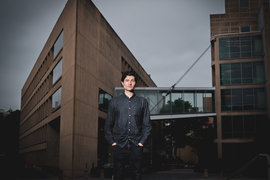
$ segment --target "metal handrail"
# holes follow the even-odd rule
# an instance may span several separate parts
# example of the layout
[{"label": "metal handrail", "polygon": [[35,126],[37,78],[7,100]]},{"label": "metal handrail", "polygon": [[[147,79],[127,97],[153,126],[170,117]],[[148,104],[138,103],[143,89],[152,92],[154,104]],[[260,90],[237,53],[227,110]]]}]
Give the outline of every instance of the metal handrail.
[{"label": "metal handrail", "polygon": [[258,159],[258,158],[263,156],[267,158],[268,166],[268,180],[270,180],[270,156],[267,154],[260,154],[258,155],[245,165],[237,171],[226,180],[230,180],[237,175],[238,175],[252,164]]}]

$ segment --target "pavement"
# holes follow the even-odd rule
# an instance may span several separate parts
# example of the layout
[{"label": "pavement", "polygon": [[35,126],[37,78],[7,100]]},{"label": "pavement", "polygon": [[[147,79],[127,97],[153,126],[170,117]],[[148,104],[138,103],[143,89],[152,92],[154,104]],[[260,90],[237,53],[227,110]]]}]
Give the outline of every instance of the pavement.
[{"label": "pavement", "polygon": [[[224,180],[228,178],[231,174],[224,174],[224,178],[220,178],[220,174],[218,173],[208,173],[208,178],[205,178],[203,173],[194,172],[193,169],[173,169],[171,170],[167,170],[154,172],[144,173],[142,177],[143,180],[175,180],[180,179],[185,180],[205,180],[209,179],[213,180],[217,179],[218,180]],[[101,178],[97,177],[89,177],[88,179],[93,180],[97,180]],[[104,178],[104,180],[108,180],[112,178]],[[131,180],[131,178],[127,178],[126,180]]]},{"label": "pavement", "polygon": [[[215,180],[225,180],[232,174],[224,174],[224,178],[220,178],[220,174],[218,173],[208,173],[208,178],[204,177],[204,173],[202,173],[194,172],[193,169],[171,169],[173,170],[168,170],[153,172],[148,172],[143,174],[143,180],[175,180],[179,179],[184,180],[208,180],[206,179]],[[58,176],[54,175],[53,175],[39,171],[36,171],[32,172],[31,176],[25,176],[25,178],[18,178],[21,179],[25,179],[25,180],[29,179],[33,180],[34,179],[40,180],[41,179],[46,179],[50,180],[54,179],[58,179]],[[83,178],[73,179],[76,180],[82,179],[95,180],[99,180],[102,178],[98,177],[91,177],[85,178],[81,177]],[[113,178],[104,178],[104,180],[110,180]],[[131,178],[127,178],[124,180],[131,180]]]}]

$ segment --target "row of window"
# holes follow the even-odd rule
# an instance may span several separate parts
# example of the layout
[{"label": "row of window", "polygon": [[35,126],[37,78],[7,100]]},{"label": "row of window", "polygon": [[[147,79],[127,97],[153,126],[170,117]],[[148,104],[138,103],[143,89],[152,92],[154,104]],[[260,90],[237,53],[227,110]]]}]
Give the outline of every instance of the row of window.
[{"label": "row of window", "polygon": [[25,104],[28,99],[31,95],[34,90],[44,76],[47,72],[49,68],[53,62],[53,59],[50,54],[52,53],[48,53],[47,57],[46,57],[38,71],[32,80],[30,84],[25,92],[22,96],[22,100],[21,98],[22,104]]},{"label": "row of window", "polygon": [[[49,81],[50,76],[48,76],[46,80],[44,82],[36,92],[28,103],[28,104],[24,109],[21,114],[23,115],[20,117],[24,118],[36,105],[44,96],[48,93],[52,86],[50,79]],[[52,77],[53,85],[62,75],[62,58],[55,67],[52,72]],[[55,94],[54,96],[56,96]]]},{"label": "row of window", "polygon": [[252,36],[246,36],[236,37],[220,38],[219,41],[219,59],[221,60],[230,59],[247,58],[258,57],[262,57],[264,54],[264,49],[262,35],[256,35]]},{"label": "row of window", "polygon": [[[21,126],[20,129],[20,134],[22,134],[50,115],[52,111],[53,111],[58,108],[61,104],[61,86],[57,91],[36,110]],[[40,101],[51,89],[52,87],[58,80],[62,75],[62,59],[60,59],[60,60],[46,79],[35,93],[28,103],[22,111],[22,118],[25,118],[29,113]],[[63,42],[63,33],[62,31],[58,38],[53,47],[54,51],[54,58],[57,56],[62,48]]]},{"label": "row of window", "polygon": [[265,88],[246,88],[244,89],[222,89],[221,92],[221,111],[241,111],[260,110],[265,110],[267,106],[266,101],[266,95]]},{"label": "row of window", "polygon": [[32,133],[21,139],[20,140],[19,145],[19,149],[23,149],[37,144],[40,144],[46,141],[46,137],[47,125],[46,125],[44,126],[43,126]]},{"label": "row of window", "polygon": [[263,60],[258,62],[246,62],[230,63],[226,63],[220,64],[220,84],[222,85],[226,85],[245,84],[249,84],[264,83],[265,81],[265,75],[264,64]]},{"label": "row of window", "polygon": [[40,101],[44,96],[48,93],[52,86],[50,82],[51,82],[50,80],[50,76],[48,76],[39,88],[31,98],[28,102],[28,103],[25,107],[21,112],[21,116],[23,120],[29,113]]},{"label": "row of window", "polygon": [[232,138],[254,138],[256,134],[257,131],[260,130],[260,125],[265,124],[264,121],[267,120],[267,115],[263,114],[264,115],[246,115],[226,116],[222,116],[222,137],[223,139]]},{"label": "row of window", "polygon": [[20,135],[21,135],[27,131],[40,122],[50,115],[51,113],[50,106],[51,108],[51,100],[49,99],[46,101],[33,113],[31,115],[20,127]]},{"label": "row of window", "polygon": [[[44,61],[42,63],[34,77],[31,82],[24,94],[22,96],[22,104],[24,104],[27,100],[33,91],[44,76],[47,72],[49,68],[52,64],[54,60],[59,53],[63,46],[63,31],[62,31],[54,44],[51,50],[48,54]],[[53,53],[53,58],[52,55],[52,51]]]}]

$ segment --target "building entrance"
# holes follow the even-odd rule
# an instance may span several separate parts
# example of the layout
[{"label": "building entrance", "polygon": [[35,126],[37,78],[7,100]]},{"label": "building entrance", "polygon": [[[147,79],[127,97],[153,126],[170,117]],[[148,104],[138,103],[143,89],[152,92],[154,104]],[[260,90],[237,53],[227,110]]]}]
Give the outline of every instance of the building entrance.
[{"label": "building entrance", "polygon": [[98,167],[99,167],[107,163],[108,161],[108,152],[109,146],[105,138],[104,129],[105,119],[101,118],[99,118],[98,121],[98,160],[97,164],[98,162]]}]

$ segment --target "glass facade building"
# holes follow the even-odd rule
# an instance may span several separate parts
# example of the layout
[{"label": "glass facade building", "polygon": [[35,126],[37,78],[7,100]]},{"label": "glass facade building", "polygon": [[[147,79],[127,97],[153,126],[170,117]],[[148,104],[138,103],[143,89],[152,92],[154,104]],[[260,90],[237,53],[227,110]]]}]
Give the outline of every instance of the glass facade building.
[{"label": "glass facade building", "polygon": [[[269,79],[268,56],[269,47],[265,45],[270,42],[265,36],[269,31],[266,25],[270,23],[264,18],[269,16],[269,10],[265,7],[269,7],[269,2],[265,1],[246,0],[240,1],[233,1],[225,0],[225,4],[226,14],[211,15],[210,20],[211,28],[212,60],[211,64],[212,68],[212,78],[213,86],[216,87],[217,127],[217,138],[215,141],[218,146],[218,158],[226,158],[225,161],[235,162],[236,160],[252,158],[259,153],[267,151],[257,147],[260,142],[267,141],[267,133],[264,129],[269,123],[269,112],[268,108],[269,96],[268,90],[269,82],[266,80]],[[249,147],[249,155],[246,151],[245,147]],[[259,139],[263,137],[266,139]]]}]

